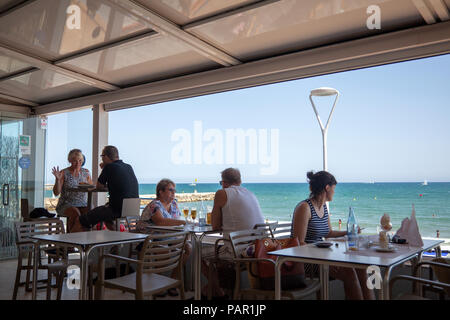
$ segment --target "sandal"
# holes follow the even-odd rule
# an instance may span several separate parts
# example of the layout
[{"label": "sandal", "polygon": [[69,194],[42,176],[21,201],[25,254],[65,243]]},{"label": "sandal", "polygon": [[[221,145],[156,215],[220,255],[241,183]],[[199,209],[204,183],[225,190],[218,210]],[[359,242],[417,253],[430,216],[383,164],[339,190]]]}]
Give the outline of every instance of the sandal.
[{"label": "sandal", "polygon": [[156,297],[161,298],[166,297],[167,293],[167,291],[163,292],[153,295],[155,296],[153,297]]},{"label": "sandal", "polygon": [[173,288],[172,288],[167,291],[168,295],[174,297],[179,295],[177,289]]}]

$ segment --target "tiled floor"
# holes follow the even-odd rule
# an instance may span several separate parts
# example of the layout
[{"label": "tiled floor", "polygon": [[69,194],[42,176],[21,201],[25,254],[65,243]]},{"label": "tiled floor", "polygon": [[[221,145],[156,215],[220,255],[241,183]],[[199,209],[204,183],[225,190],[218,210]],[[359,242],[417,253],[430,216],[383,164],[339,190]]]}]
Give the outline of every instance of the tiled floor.
[{"label": "tiled floor", "polygon": [[[11,300],[13,291],[17,265],[17,259],[12,260],[6,260],[0,261],[0,300]],[[134,295],[129,293],[123,293],[121,290],[105,289],[104,299],[109,300],[134,300]],[[62,298],[64,300],[78,300],[78,290],[69,290],[66,285],[63,285]],[[31,300],[32,296],[31,292],[25,292],[25,286],[19,287],[17,299],[20,300]],[[37,300],[46,300],[46,289],[41,289],[37,291]],[[45,271],[39,271],[39,279],[45,279],[47,275]],[[163,298],[155,298],[158,299],[162,299],[167,300],[172,299],[174,300],[180,298],[167,296]],[[186,298],[193,298],[193,292],[185,292]],[[56,299],[56,289],[52,289],[52,299]],[[25,281],[26,271],[23,271],[21,281]]]}]

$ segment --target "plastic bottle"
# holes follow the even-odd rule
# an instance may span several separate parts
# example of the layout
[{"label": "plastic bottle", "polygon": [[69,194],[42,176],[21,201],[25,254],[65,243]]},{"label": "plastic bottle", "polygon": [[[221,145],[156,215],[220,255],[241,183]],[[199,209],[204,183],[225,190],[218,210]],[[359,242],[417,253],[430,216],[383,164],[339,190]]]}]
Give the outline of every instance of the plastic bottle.
[{"label": "plastic bottle", "polygon": [[354,211],[352,207],[350,207],[349,210],[349,214],[347,224],[347,239],[348,249],[351,250],[358,250],[358,227],[356,217]]}]

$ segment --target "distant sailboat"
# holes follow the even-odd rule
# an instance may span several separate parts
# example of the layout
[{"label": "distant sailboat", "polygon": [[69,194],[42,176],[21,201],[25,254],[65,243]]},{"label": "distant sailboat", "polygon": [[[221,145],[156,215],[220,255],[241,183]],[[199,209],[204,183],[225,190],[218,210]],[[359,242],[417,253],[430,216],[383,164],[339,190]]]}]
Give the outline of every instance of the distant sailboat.
[{"label": "distant sailboat", "polygon": [[192,183],[189,185],[194,187],[194,193],[197,193],[197,190],[195,188],[197,184],[197,179],[195,179],[194,183]]},{"label": "distant sailboat", "polygon": [[423,180],[425,181],[421,184],[424,186],[427,186],[428,184],[427,180]]}]

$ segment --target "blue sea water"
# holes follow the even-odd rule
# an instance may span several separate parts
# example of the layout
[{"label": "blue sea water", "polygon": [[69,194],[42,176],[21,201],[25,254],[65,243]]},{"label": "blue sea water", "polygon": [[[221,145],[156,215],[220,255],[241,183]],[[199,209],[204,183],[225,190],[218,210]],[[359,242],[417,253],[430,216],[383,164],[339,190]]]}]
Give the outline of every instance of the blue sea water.
[{"label": "blue sea water", "polygon": [[[411,216],[412,204],[415,204],[416,215],[421,235],[427,237],[436,237],[436,231],[439,230],[441,238],[450,238],[450,183],[430,183],[426,186],[418,183],[338,183],[333,200],[329,204],[333,229],[338,229],[338,220],[342,220],[342,229],[344,231],[348,215],[349,207],[353,207],[360,226],[366,228],[363,232],[368,234],[377,232],[377,226],[382,215],[386,213],[390,215],[394,232],[399,228],[403,219]],[[307,183],[244,183],[243,185],[255,194],[259,201],[262,210],[265,217],[271,220],[280,220],[290,221],[296,204],[309,196],[309,188]],[[177,193],[208,192],[214,192],[221,188],[219,184],[198,184],[194,186],[187,184],[176,184]],[[155,194],[156,184],[140,184],[139,189],[140,194]],[[180,203],[180,207],[187,206],[198,206],[200,203]],[[207,201],[203,204],[212,206],[212,201]]]},{"label": "blue sea water", "polygon": [[[412,204],[415,204],[416,216],[422,236],[435,237],[438,229],[442,238],[450,238],[450,183],[429,183],[426,187],[419,183],[338,183],[333,200],[329,204],[333,229],[338,229],[338,220],[342,219],[342,228],[345,228],[350,205],[354,208],[359,224],[366,228],[363,233],[376,233],[381,216],[385,213],[390,215],[394,231],[399,228],[403,219],[411,216]],[[309,197],[309,185],[305,183],[248,183],[242,185],[255,194],[259,201],[262,210],[265,217],[271,220],[291,220],[293,211],[297,203]],[[178,193],[191,192],[195,189],[199,192],[215,192],[220,188],[220,184],[198,184],[194,187],[187,184],[178,184],[176,188]],[[140,184],[140,194],[151,194],[155,193],[156,184]],[[207,205],[213,205],[211,200]]]}]

